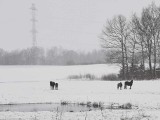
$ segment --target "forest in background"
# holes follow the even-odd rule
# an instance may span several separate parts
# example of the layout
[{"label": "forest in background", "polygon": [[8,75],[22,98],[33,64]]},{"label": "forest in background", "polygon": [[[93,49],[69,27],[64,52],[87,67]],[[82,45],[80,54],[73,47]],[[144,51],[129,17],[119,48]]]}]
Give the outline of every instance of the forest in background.
[{"label": "forest in background", "polygon": [[20,50],[14,50],[9,52],[2,49],[0,49],[0,65],[79,65],[94,64],[98,64],[105,63],[104,56],[104,52],[101,50],[94,50],[90,52],[79,52],[72,50],[68,50],[58,47],[53,47],[49,49],[45,50],[44,48],[40,47],[33,47],[29,48]]}]

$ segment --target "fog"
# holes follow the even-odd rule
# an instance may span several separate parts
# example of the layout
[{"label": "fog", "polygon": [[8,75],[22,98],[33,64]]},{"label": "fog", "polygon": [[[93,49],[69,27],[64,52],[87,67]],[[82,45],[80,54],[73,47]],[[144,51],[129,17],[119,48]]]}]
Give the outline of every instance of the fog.
[{"label": "fog", "polygon": [[[1,15],[0,24],[0,48],[7,50],[24,49],[32,46],[32,36],[31,32],[32,26],[31,20],[32,16],[30,7],[33,2],[37,8],[36,15],[37,20],[36,25],[37,32],[38,30],[37,37],[37,45],[44,48],[50,48],[54,46],[62,47],[65,49],[80,51],[91,51],[95,49],[100,49],[99,37],[107,19],[109,19],[118,14],[121,14],[127,16],[131,16],[133,12],[140,13],[143,7],[149,6],[147,4],[151,4],[152,0],[0,0],[0,17]],[[154,0],[157,5],[160,4],[160,0]]]}]

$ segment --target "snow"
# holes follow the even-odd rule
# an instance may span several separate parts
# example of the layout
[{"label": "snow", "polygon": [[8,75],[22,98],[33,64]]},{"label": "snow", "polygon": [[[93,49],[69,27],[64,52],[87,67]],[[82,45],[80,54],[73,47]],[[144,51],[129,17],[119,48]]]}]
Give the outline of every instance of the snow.
[{"label": "snow", "polygon": [[116,73],[116,74],[119,72],[120,66],[111,64],[98,64],[94,65],[88,65],[62,66],[0,66],[0,82],[11,82],[19,81],[17,82],[28,81],[48,81],[58,79],[66,79],[69,75],[73,75],[88,74],[93,74],[97,77],[99,77],[105,74]]},{"label": "snow", "polygon": [[[118,73],[120,67],[116,65],[102,65],[97,65],[75,66],[1,66],[0,69],[0,104],[27,103],[59,103],[62,101],[68,101],[72,103],[83,102],[89,102],[87,101],[96,102],[102,102],[106,105],[113,103],[123,104],[128,102],[135,106],[138,106],[138,111],[137,109],[127,110],[109,110],[107,109],[102,111],[100,110],[95,111],[79,112],[65,112],[63,113],[54,111],[28,112],[10,112],[8,111],[4,112],[0,112],[0,119],[10,120],[15,119],[36,119],[41,120],[45,119],[50,120],[55,119],[57,115],[62,117],[61,119],[69,120],[82,119],[84,120],[87,116],[87,120],[100,119],[113,119],[118,120],[123,119],[127,117],[137,119],[160,119],[159,112],[160,114],[160,80],[150,81],[134,81],[132,89],[127,89],[117,90],[116,86],[119,81],[100,81],[96,80],[92,81],[86,80],[72,80],[66,79],[68,75],[83,74],[89,73],[98,76],[105,74],[114,73]],[[49,82],[51,80],[59,83],[59,90],[51,90]],[[124,84],[124,81],[121,82]]]},{"label": "snow", "polygon": [[19,82],[1,83],[0,86],[0,104],[19,103],[58,103],[63,100],[63,101],[78,102],[86,102],[88,101],[95,102],[95,101],[107,103],[125,103],[129,102],[135,104],[139,106],[159,107],[160,109],[160,81],[134,81],[132,89],[122,90],[117,90],[116,86],[117,82],[115,80],[114,82],[108,81],[84,81],[68,80],[64,79],[66,80],[55,80],[57,81],[54,81],[59,83],[59,90],[51,90],[50,88],[49,81],[45,82],[46,81],[36,82]]},{"label": "snow", "polygon": [[106,110],[100,111],[101,110],[97,111],[81,112],[65,112],[65,113],[57,111],[50,112],[46,111],[42,112],[25,112],[27,113],[21,112],[0,112],[0,119],[5,120],[41,120],[159,120],[160,118],[160,112],[156,110],[156,111],[151,110],[153,111],[137,110]]}]

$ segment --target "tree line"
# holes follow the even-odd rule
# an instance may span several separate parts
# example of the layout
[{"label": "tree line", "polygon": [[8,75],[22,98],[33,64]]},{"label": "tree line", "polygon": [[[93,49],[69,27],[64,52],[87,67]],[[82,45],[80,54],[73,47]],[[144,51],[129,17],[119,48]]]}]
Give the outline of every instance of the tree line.
[{"label": "tree line", "polygon": [[100,50],[94,50],[90,52],[77,52],[73,50],[66,50],[62,48],[55,47],[45,50],[41,47],[33,47],[29,48],[20,50],[6,51],[2,49],[0,49],[0,65],[70,65],[89,64],[97,64],[104,63],[104,53]]},{"label": "tree line", "polygon": [[112,62],[121,63],[121,68],[119,76],[122,79],[155,79],[159,77],[160,77],[160,73],[159,70],[158,65],[160,65],[160,6],[156,6],[154,2],[147,7],[143,8],[140,15],[138,16],[135,12],[130,18],[126,19],[126,17],[122,15],[118,15],[114,17],[110,20],[107,20],[106,24],[102,30],[101,41],[102,48],[106,51],[107,61]]}]

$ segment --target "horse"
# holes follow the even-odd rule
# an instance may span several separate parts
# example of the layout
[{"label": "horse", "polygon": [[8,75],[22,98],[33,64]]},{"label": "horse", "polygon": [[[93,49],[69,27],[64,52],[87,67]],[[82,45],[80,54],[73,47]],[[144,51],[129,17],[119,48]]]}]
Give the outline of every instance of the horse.
[{"label": "horse", "polygon": [[119,87],[121,91],[122,87],[122,82],[121,82],[117,84],[117,89],[119,89]]},{"label": "horse", "polygon": [[53,90],[54,90],[55,84],[55,82],[50,81],[50,85]]},{"label": "horse", "polygon": [[58,83],[55,83],[55,89],[58,90]]},{"label": "horse", "polygon": [[126,81],[124,84],[124,89],[127,89],[127,86],[130,86],[130,90],[133,84],[133,80],[130,81]]}]

